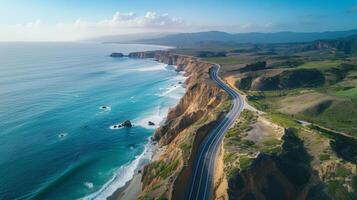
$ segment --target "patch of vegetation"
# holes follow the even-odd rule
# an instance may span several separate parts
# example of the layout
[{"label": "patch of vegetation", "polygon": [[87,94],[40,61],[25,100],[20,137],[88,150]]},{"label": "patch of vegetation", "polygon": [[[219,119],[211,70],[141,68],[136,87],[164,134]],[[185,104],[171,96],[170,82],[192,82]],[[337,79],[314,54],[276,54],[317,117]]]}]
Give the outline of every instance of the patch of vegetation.
[{"label": "patch of vegetation", "polygon": [[275,138],[270,138],[272,139],[268,139],[262,142],[262,144],[260,144],[259,143],[258,148],[261,153],[264,153],[270,155],[279,155],[277,154],[281,153],[281,147],[282,141]]},{"label": "patch of vegetation", "polygon": [[352,178],[352,189],[357,195],[357,175],[354,175]]},{"label": "patch of vegetation", "polygon": [[347,137],[335,132],[320,128],[320,127],[312,125],[310,125],[310,128],[317,130],[320,134],[322,134],[326,137],[330,138],[330,144],[332,148],[336,153],[337,155],[343,159],[353,163],[357,164],[357,140],[349,137]]},{"label": "patch of vegetation", "polygon": [[298,123],[296,121],[292,116],[287,115],[279,113],[270,113],[269,116],[273,122],[278,124],[286,128],[298,128],[302,126]]},{"label": "patch of vegetation", "polygon": [[252,111],[248,110],[244,110],[241,114],[240,116],[245,120],[250,123],[252,123],[256,122],[257,118],[257,117]]},{"label": "patch of vegetation", "polygon": [[353,194],[349,193],[347,188],[346,188],[341,180],[332,180],[327,183],[327,191],[329,195],[330,195],[335,198],[333,199],[340,200],[352,200],[354,199]]},{"label": "patch of vegetation", "polygon": [[225,136],[226,138],[239,137],[238,133],[239,135],[239,129],[237,127],[233,127],[229,129]]},{"label": "patch of vegetation", "polygon": [[340,167],[336,169],[335,174],[336,176],[341,177],[347,177],[349,174],[349,170],[347,170],[347,169],[343,167]]},{"label": "patch of vegetation", "polygon": [[334,95],[338,96],[345,97],[352,99],[357,99],[357,87],[349,87],[348,89],[340,91],[335,92]]},{"label": "patch of vegetation", "polygon": [[251,141],[241,140],[241,138],[240,134],[241,134],[250,130],[251,129],[250,125],[251,123],[255,123],[257,119],[257,116],[251,111],[247,110],[243,110],[243,111],[240,116],[240,121],[233,127],[229,129],[225,136],[225,137],[230,139],[230,142],[233,142],[239,145],[239,144],[251,146]]},{"label": "patch of vegetation", "polygon": [[299,66],[304,64],[304,61],[302,60],[293,59],[289,59],[284,61],[278,62],[276,62],[270,65],[269,64],[269,68],[295,68]]},{"label": "patch of vegetation", "polygon": [[320,61],[316,61],[308,62],[298,67],[301,68],[318,69],[326,69],[336,67],[341,64],[341,61],[339,60],[324,60]]},{"label": "patch of vegetation", "polygon": [[240,166],[239,166],[241,171],[244,170],[248,169],[252,163],[254,159],[250,157],[246,156],[241,156],[239,160],[239,162]]},{"label": "patch of vegetation", "polygon": [[216,52],[212,51],[199,51],[197,56],[202,58],[215,57],[224,57],[226,56],[226,52],[224,51],[220,51]]},{"label": "patch of vegetation", "polygon": [[255,144],[253,141],[245,139],[241,140],[237,143],[237,147],[238,146],[241,148],[250,148],[254,146]]},{"label": "patch of vegetation", "polygon": [[250,104],[259,110],[266,112],[270,110],[271,110],[271,105],[265,101],[262,100],[266,97],[262,96],[249,96],[247,97]]},{"label": "patch of vegetation", "polygon": [[238,70],[241,72],[241,73],[253,71],[256,71],[265,69],[267,65],[266,61],[260,61],[250,64],[248,64],[244,67]]},{"label": "patch of vegetation", "polygon": [[179,161],[177,158],[176,160],[168,164],[164,164],[159,172],[158,176],[163,177],[161,178],[165,179],[170,176],[177,167],[179,163]]},{"label": "patch of vegetation", "polygon": [[159,200],[168,200],[168,198],[164,195],[163,195],[158,198],[156,199]]},{"label": "patch of vegetation", "polygon": [[218,57],[204,58],[205,62],[206,61],[212,62],[224,65],[230,65],[241,64],[245,63],[245,60],[244,60],[239,57],[234,57],[231,56],[227,57]]},{"label": "patch of vegetation", "polygon": [[191,143],[187,142],[183,142],[185,143],[180,144],[180,148],[181,148],[184,160],[189,159],[190,155],[190,152],[192,147]]},{"label": "patch of vegetation", "polygon": [[280,145],[270,146],[262,145],[264,146],[259,146],[259,150],[262,154],[263,153],[270,155],[277,155],[281,153],[281,147]]},{"label": "patch of vegetation", "polygon": [[240,169],[238,168],[232,168],[232,169],[228,171],[227,175],[228,179],[230,179],[236,177],[239,173]]},{"label": "patch of vegetation", "polygon": [[233,153],[225,153],[224,156],[223,161],[224,159],[224,163],[228,163],[236,159],[236,155]]},{"label": "patch of vegetation", "polygon": [[319,155],[319,160],[321,161],[325,161],[330,159],[330,155],[328,154],[323,154]]},{"label": "patch of vegetation", "polygon": [[143,173],[143,177],[145,177],[143,180],[144,184],[146,181],[150,181],[152,180],[156,177],[160,177],[164,179],[165,179],[171,175],[176,169],[179,163],[179,159],[177,159],[171,162],[167,162],[160,160],[161,161],[156,161],[151,163],[145,167]]},{"label": "patch of vegetation", "polygon": [[271,139],[263,141],[263,144],[266,146],[271,146],[280,145],[281,143],[281,141],[277,139],[273,138],[274,139]]},{"label": "patch of vegetation", "polygon": [[325,79],[323,75],[319,70],[311,69],[296,69],[298,70],[285,71],[281,73],[279,77],[280,81],[279,83],[282,85],[282,88],[300,88],[315,87],[323,85],[325,81]]},{"label": "patch of vegetation", "polygon": [[232,107],[233,106],[232,101],[230,98],[228,98],[223,102],[222,109],[220,110],[228,112]]},{"label": "patch of vegetation", "polygon": [[249,90],[251,87],[251,85],[253,78],[248,76],[249,77],[244,77],[239,80],[236,84],[237,88],[241,90]]}]

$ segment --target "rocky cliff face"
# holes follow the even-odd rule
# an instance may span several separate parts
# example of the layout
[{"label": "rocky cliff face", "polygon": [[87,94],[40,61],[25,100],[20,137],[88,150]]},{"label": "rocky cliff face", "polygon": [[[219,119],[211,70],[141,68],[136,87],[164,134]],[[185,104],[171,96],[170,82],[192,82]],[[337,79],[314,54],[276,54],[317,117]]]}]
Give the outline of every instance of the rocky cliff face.
[{"label": "rocky cliff face", "polygon": [[229,105],[228,97],[226,93],[217,86],[209,77],[209,71],[212,64],[201,61],[193,57],[174,54],[164,51],[154,51],[150,52],[140,52],[128,54],[130,58],[152,58],[159,62],[177,66],[177,71],[183,71],[188,77],[185,82],[186,88],[186,93],[175,107],[169,110],[166,121],[163,126],[157,129],[154,135],[154,140],[158,141],[160,146],[166,149],[159,160],[151,163],[145,167],[142,180],[143,184],[143,190],[140,199],[164,197],[170,199],[182,199],[186,188],[191,166],[196,153],[197,147],[209,131],[220,118]]}]

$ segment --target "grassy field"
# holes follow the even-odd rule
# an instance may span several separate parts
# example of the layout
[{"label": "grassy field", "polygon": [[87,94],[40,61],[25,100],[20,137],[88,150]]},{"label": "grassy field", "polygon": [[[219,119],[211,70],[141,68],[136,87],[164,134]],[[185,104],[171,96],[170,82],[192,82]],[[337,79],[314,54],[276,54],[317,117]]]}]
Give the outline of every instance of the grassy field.
[{"label": "grassy field", "polygon": [[[250,103],[259,109],[270,113],[274,122],[292,127],[296,126],[293,120],[298,119],[304,120],[322,125],[329,128],[347,133],[357,137],[357,103],[355,100],[345,97],[339,97],[333,96],[323,93],[310,92],[306,93],[298,94],[296,92],[281,96],[278,95],[274,96],[274,94],[279,94],[274,92],[264,93],[260,93],[259,98],[248,97]],[[284,116],[288,116],[291,120],[287,120]]]},{"label": "grassy field", "polygon": [[218,57],[204,58],[203,60],[207,61],[212,62],[218,63],[224,65],[232,65],[243,64],[247,62],[248,60],[249,59],[245,59],[241,57],[235,57],[232,56],[228,57]]},{"label": "grassy field", "polygon": [[[271,113],[278,119],[279,114],[290,116],[293,119],[300,119],[310,121],[332,129],[345,132],[350,134],[357,135],[357,70],[346,70],[344,67],[345,63],[357,65],[357,56],[353,55],[344,55],[336,54],[329,50],[312,50],[304,51],[299,49],[299,45],[283,44],[275,45],[251,45],[236,47],[229,45],[226,46],[222,45],[189,49],[182,49],[178,51],[187,51],[196,54],[201,51],[226,51],[226,56],[216,57],[206,57],[201,59],[206,61],[218,63],[222,65],[222,75],[237,75],[237,77],[248,76],[252,74],[251,84],[257,86],[260,80],[253,82],[258,78],[264,77],[269,80],[269,74],[280,73],[283,75],[272,75],[279,82],[269,81],[264,82],[260,85],[272,84],[271,91],[253,91],[243,88],[247,94],[249,102],[254,106],[261,110]],[[307,69],[318,71],[325,79],[321,84],[315,85],[297,84],[296,87],[281,88],[285,82],[293,85],[303,79],[312,80],[301,73],[290,74],[285,71],[292,70],[300,70]],[[240,73],[238,70],[247,65],[258,62],[256,61],[266,61],[268,70],[261,70],[258,72],[252,72]],[[256,87],[256,89],[263,89],[269,87]],[[300,78],[294,76],[305,76]],[[235,49],[240,49],[236,51],[231,51]]]},{"label": "grassy field", "polygon": [[[255,112],[244,111],[239,120],[227,133],[224,140],[224,146],[225,152],[224,157],[225,169],[228,175],[228,179],[232,181],[235,174],[242,173],[252,165],[257,152],[277,156],[282,159],[293,163],[287,169],[291,175],[299,174],[293,168],[302,164],[315,169],[322,176],[325,189],[317,192],[318,195],[326,192],[333,199],[347,199],[356,193],[357,189],[349,190],[348,188],[357,188],[357,178],[355,169],[357,150],[355,140],[345,134],[357,137],[357,69],[352,65],[357,65],[357,57],[353,56],[336,54],[331,51],[310,51],[302,52],[298,50],[294,54],[294,50],[285,45],[278,48],[270,46],[266,49],[260,46],[258,52],[242,53],[220,57],[202,58],[205,60],[221,64],[227,81],[234,84],[246,94],[249,104],[266,113],[257,118]],[[280,138],[273,134],[265,135],[262,140],[257,139],[257,134],[262,133],[266,130],[259,127],[261,117],[265,118],[272,123],[284,128],[284,135]],[[266,61],[266,68],[241,70],[241,68],[258,61]],[[322,79],[321,84],[297,84],[305,80],[314,80],[318,78]],[[298,121],[302,120],[313,123],[310,126]],[[248,80],[245,87],[240,87],[245,80]],[[286,130],[293,130],[289,138]],[[300,70],[309,73],[292,73]],[[310,76],[312,71],[320,73]],[[293,178],[297,180],[302,177]]]},{"label": "grassy field", "polygon": [[299,66],[299,68],[303,68],[318,69],[326,69],[334,67],[336,67],[342,63],[342,61],[340,60],[324,60],[322,61],[315,61],[307,62]]},{"label": "grassy field", "polygon": [[353,99],[357,99],[357,87],[355,87],[350,89],[334,92],[333,94],[338,96],[345,97]]}]

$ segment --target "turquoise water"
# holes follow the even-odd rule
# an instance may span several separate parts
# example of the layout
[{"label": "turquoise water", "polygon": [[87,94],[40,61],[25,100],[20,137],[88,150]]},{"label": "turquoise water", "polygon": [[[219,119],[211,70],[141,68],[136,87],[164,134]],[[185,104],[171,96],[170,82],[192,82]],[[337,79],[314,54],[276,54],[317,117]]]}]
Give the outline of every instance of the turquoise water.
[{"label": "turquoise water", "polygon": [[[148,150],[147,143],[155,128],[147,125],[149,119],[158,125],[166,114],[168,107],[175,105],[185,90],[177,83],[184,78],[170,67],[147,59],[112,58],[107,55],[115,51],[125,53],[163,48],[154,46],[84,43],[0,43],[0,184],[0,199],[53,199],[104,198],[130,179],[136,166],[143,155],[144,149]],[[135,125],[131,128],[109,129],[112,125],[122,122],[128,118]],[[104,105],[111,109],[100,109]]]}]

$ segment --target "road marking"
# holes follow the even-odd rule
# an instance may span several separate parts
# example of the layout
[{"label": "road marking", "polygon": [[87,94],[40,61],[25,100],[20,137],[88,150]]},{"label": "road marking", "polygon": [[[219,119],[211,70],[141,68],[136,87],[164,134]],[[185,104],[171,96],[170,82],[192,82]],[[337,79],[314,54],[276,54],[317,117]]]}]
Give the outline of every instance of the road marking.
[{"label": "road marking", "polygon": [[[223,138],[225,134],[224,134],[230,127],[241,112],[244,104],[241,97],[238,93],[228,86],[218,77],[217,73],[220,67],[218,64],[213,64],[216,66],[212,67],[218,69],[210,73],[212,79],[233,98],[233,104],[232,108],[225,118],[209,135],[204,141],[202,146],[199,147],[199,154],[198,161],[195,165],[195,171],[192,178],[189,196],[189,199],[191,199],[192,194],[196,181],[196,176],[200,165],[202,165],[200,172],[200,176],[197,189],[195,197],[196,199],[200,196],[202,178],[206,164],[208,169],[208,173],[205,179],[204,193],[203,200],[206,197],[209,174],[212,164],[216,159],[210,159],[207,165],[207,158],[212,157],[212,155],[217,153],[217,146]],[[205,153],[203,163],[201,163],[202,157]],[[205,150],[208,144],[207,152]],[[213,144],[214,148],[211,150]],[[212,133],[216,132],[216,134]]]}]

